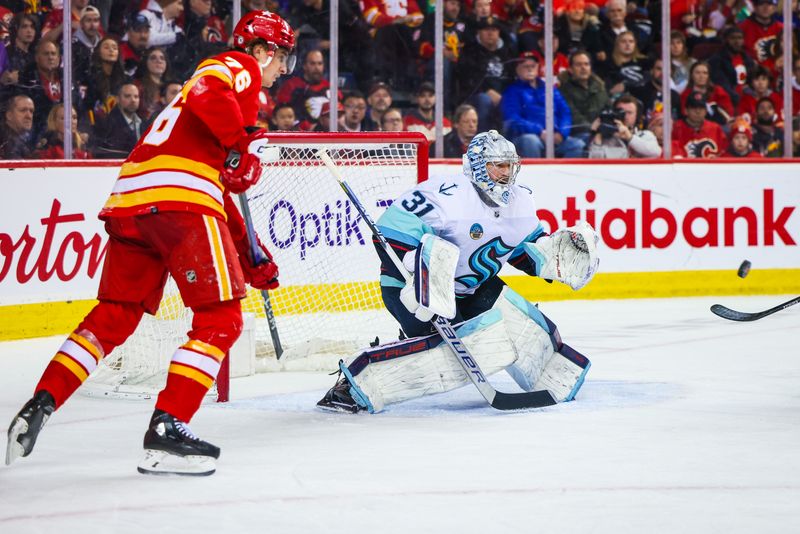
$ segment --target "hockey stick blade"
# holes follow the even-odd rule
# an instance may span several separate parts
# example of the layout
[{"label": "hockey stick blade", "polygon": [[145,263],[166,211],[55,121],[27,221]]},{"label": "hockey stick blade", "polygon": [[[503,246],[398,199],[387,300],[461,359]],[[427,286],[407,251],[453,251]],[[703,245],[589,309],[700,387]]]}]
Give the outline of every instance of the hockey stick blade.
[{"label": "hockey stick blade", "polygon": [[800,296],[799,296],[772,308],[759,312],[743,312],[731,309],[719,304],[712,305],[710,309],[715,314],[725,319],[742,322],[753,321],[757,320],[775,313],[798,303],[800,303]]},{"label": "hockey stick blade", "polygon": [[[486,378],[475,359],[460,339],[455,330],[447,319],[439,316],[435,316],[432,323],[436,330],[449,347],[453,356],[457,359],[462,368],[473,384],[492,407],[499,410],[513,410],[544,407],[556,404],[555,400],[547,390],[525,393],[504,393],[496,391]],[[336,180],[374,235],[378,240],[380,245],[401,273],[406,279],[406,283],[410,283],[410,275],[395,252],[391,247],[344,178],[336,165],[330,157],[325,149],[318,149],[317,155],[325,165]]]}]

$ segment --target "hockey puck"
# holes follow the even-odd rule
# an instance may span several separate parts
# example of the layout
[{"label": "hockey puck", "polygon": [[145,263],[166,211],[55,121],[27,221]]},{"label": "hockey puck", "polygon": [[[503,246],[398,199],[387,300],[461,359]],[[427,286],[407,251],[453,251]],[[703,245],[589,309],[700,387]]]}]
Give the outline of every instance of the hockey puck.
[{"label": "hockey puck", "polygon": [[750,270],[751,264],[751,262],[747,260],[744,260],[741,264],[739,268],[737,273],[740,278],[745,278],[748,274]]}]

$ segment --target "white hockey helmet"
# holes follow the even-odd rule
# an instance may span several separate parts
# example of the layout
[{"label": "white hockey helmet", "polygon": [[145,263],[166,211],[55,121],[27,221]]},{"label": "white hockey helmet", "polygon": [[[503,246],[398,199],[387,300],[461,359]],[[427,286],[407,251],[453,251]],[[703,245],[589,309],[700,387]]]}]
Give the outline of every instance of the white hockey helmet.
[{"label": "white hockey helmet", "polygon": [[[489,131],[477,134],[471,141],[463,158],[463,172],[479,190],[483,192],[495,203],[502,206],[506,206],[510,203],[511,188],[520,169],[520,159],[513,144],[495,130]],[[507,170],[499,164],[508,164]]]}]

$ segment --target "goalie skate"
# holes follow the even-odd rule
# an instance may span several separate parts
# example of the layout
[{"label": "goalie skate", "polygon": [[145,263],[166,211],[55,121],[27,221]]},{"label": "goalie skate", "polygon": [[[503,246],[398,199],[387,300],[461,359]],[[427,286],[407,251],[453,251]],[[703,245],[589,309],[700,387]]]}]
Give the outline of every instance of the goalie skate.
[{"label": "goalie skate", "polygon": [[[340,376],[335,384],[325,395],[321,400],[317,402],[317,407],[323,410],[329,411],[351,413],[356,413],[363,409],[355,400],[351,393],[351,385],[346,376]],[[339,373],[342,374],[341,367]]]},{"label": "goalie skate", "polygon": [[150,427],[144,437],[145,456],[139,464],[137,469],[141,474],[161,475],[209,476],[215,472],[215,460],[219,457],[220,449],[213,445],[196,437],[185,423],[165,412],[156,409],[150,423]]},{"label": "goalie skate", "polygon": [[16,416],[9,427],[5,462],[8,466],[18,458],[27,456],[31,453],[39,433],[55,409],[55,401],[49,392],[43,390],[36,393],[24,406]]}]

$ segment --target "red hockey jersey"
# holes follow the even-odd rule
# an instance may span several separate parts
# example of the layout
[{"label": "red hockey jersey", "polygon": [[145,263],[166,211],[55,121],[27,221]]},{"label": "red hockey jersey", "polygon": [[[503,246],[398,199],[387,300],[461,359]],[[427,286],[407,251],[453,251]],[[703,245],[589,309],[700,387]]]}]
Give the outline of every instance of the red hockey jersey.
[{"label": "red hockey jersey", "polygon": [[673,157],[698,158],[711,158],[721,156],[727,148],[727,137],[719,124],[706,120],[700,128],[695,129],[684,120],[675,122],[672,133]]},{"label": "red hockey jersey", "polygon": [[224,220],[223,198],[224,188],[219,178],[228,151],[245,132],[245,127],[256,123],[261,85],[261,70],[254,57],[240,52],[226,52],[203,61],[172,102],[159,114],[123,164],[112,192],[100,214],[100,218],[127,216],[164,211],[189,211],[214,216]]},{"label": "red hockey jersey", "polygon": [[774,19],[769,25],[765,26],[756,21],[754,16],[751,17],[741,22],[738,26],[743,30],[745,49],[757,63],[765,65],[768,59],[774,59],[777,55],[777,47],[781,38],[783,28],[783,24]]},{"label": "red hockey jersey", "polygon": [[416,27],[422,24],[424,17],[416,1],[417,0],[361,0],[360,4],[362,9],[363,16],[369,25],[375,28],[379,28],[390,25],[397,17],[410,17],[410,21],[405,24],[411,27]]}]

